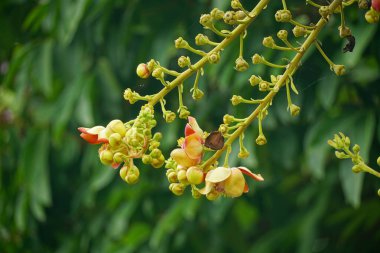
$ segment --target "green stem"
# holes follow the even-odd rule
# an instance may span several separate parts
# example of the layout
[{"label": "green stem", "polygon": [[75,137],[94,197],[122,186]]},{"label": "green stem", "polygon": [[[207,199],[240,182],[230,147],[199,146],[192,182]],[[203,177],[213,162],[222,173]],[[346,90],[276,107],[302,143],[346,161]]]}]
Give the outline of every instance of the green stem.
[{"label": "green stem", "polygon": [[180,74],[179,72],[172,70],[170,70],[164,67],[160,66],[162,68],[163,72],[173,76],[179,76]]},{"label": "green stem", "polygon": [[380,172],[376,171],[373,169],[369,167],[369,166],[362,162],[362,163],[359,164],[359,165],[362,169],[362,170],[375,176],[379,178],[380,178]]},{"label": "green stem", "polygon": [[315,43],[316,47],[320,53],[327,62],[331,67],[335,65],[324,52],[323,50],[317,41]]},{"label": "green stem", "polygon": [[[226,150],[227,146],[232,144],[246,129],[258,115],[273,99],[273,98],[278,92],[272,89],[263,100],[241,125],[237,130],[235,130],[225,142],[223,148],[215,152],[214,155],[202,164],[202,168],[207,168],[213,164],[218,160],[222,153]],[[321,18],[315,26],[314,30],[310,34],[304,42],[301,47],[301,51],[297,53],[290,63],[282,76],[278,81],[276,85],[279,89],[280,88],[285,85],[289,75],[295,72],[296,69],[298,69],[301,60],[305,53],[315,41],[318,35],[327,22],[327,20]],[[334,0],[329,7],[331,14],[342,2],[342,0]]]},{"label": "green stem", "polygon": [[285,68],[288,66],[286,65],[280,65],[272,63],[268,61],[263,57],[261,57],[261,59],[260,63],[264,64],[270,67],[277,68]]}]

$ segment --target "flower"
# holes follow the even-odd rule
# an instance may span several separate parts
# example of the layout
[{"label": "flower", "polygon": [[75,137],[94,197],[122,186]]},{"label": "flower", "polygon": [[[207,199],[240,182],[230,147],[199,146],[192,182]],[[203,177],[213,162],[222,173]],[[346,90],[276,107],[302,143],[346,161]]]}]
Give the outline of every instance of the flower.
[{"label": "flower", "polygon": [[243,174],[245,174],[257,181],[264,181],[264,178],[259,174],[255,174],[251,172],[248,168],[244,167],[235,167],[231,168],[221,167],[217,167],[206,174],[205,180],[206,184],[204,188],[199,190],[200,193],[204,195],[211,195],[213,196],[222,194],[228,197],[239,197],[244,193],[248,192],[249,189],[244,177]]},{"label": "flower", "polygon": [[185,129],[185,137],[182,143],[180,148],[175,149],[172,151],[170,156],[174,159],[177,164],[182,166],[186,168],[199,164],[201,160],[203,153],[203,145],[204,141],[203,136],[203,132],[197,123],[196,119],[190,116],[189,115],[188,120]]},{"label": "flower", "polygon": [[108,139],[106,137],[105,132],[106,128],[102,126],[95,126],[91,128],[80,127],[77,129],[81,132],[80,137],[82,138],[91,144],[95,144],[108,143]]}]

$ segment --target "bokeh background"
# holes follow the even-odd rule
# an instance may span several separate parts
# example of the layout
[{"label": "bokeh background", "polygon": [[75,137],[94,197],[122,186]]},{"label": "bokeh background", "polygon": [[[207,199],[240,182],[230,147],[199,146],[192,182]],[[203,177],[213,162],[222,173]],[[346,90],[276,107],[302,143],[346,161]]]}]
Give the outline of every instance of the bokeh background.
[{"label": "bokeh background", "polygon": [[[356,38],[356,47],[352,53],[341,53],[345,43],[337,34],[338,18],[333,18],[319,38],[325,51],[338,64],[346,64],[348,74],[337,78],[318,53],[310,49],[294,79],[300,93],[292,99],[303,109],[298,117],[292,118],[286,110],[286,96],[283,90],[277,96],[264,123],[264,131],[269,143],[262,147],[255,146],[257,127],[255,122],[246,132],[245,143],[252,155],[242,162],[236,158],[237,146],[229,165],[245,165],[266,178],[263,183],[249,182],[252,191],[238,199],[223,198],[217,201],[193,200],[188,190],[181,198],[170,194],[164,169],[154,169],[138,164],[141,170],[140,183],[132,186],[125,184],[115,170],[101,165],[97,157],[97,147],[88,145],[79,136],[77,126],[105,125],[115,117],[126,121],[135,117],[141,104],[128,105],[122,98],[123,90],[130,87],[142,94],[152,94],[160,89],[159,81],[138,79],[135,73],[136,64],[155,58],[164,66],[178,70],[175,59],[188,53],[174,49],[174,40],[181,35],[192,44],[196,34],[204,31],[198,22],[199,16],[215,7],[228,10],[229,0],[145,0],[54,0],[1,0],[0,6],[0,252],[256,252],[375,252],[380,242],[380,198],[376,195],[380,180],[370,175],[352,174],[350,161],[339,161],[326,143],[338,130],[348,134],[353,142],[361,145],[363,158],[376,169],[376,159],[380,152],[380,85],[380,26],[366,24],[363,12],[354,5],[347,10],[347,22]],[[194,77],[185,82],[185,103],[205,131],[216,130],[226,112],[243,118],[254,108],[248,105],[231,106],[229,100],[233,94],[256,98],[262,94],[256,89],[251,87],[247,81],[250,75],[257,74],[267,78],[278,71],[256,65],[241,74],[233,69],[238,52],[238,42],[223,51],[220,64],[205,67],[205,74],[200,81],[200,87],[205,93],[204,100],[193,102],[190,91]],[[249,29],[244,54],[247,61],[257,51],[273,62],[285,64],[291,55],[263,48],[261,41],[264,36],[275,35],[278,29],[292,27],[274,22],[274,14],[282,1],[271,1],[270,5]],[[183,134],[185,121],[177,119],[174,123],[165,124],[157,107],[158,130],[165,136],[162,145],[166,157],[176,145],[176,139]],[[317,11],[300,0],[287,1],[299,21],[315,22],[318,18]],[[167,96],[169,110],[177,111],[177,93]],[[250,9],[257,1],[242,1]],[[303,41],[290,36],[293,43]],[[214,40],[220,39],[207,33]]]}]

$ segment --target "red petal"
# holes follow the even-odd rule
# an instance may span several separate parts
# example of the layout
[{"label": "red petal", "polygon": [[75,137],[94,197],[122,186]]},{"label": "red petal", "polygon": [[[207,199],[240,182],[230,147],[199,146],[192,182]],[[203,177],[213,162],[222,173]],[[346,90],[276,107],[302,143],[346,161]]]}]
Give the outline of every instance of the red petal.
[{"label": "red petal", "polygon": [[187,123],[185,127],[185,137],[195,133],[195,132],[189,123]]},{"label": "red petal", "polygon": [[242,173],[247,175],[254,179],[254,180],[259,181],[264,181],[264,178],[259,174],[255,174],[251,172],[248,168],[242,167],[238,167],[238,170],[239,168],[242,172]]},{"label": "red petal", "polygon": [[81,133],[80,136],[82,138],[86,141],[91,144],[99,144],[97,137],[97,135],[92,135],[85,133]]},{"label": "red petal", "polygon": [[82,133],[87,133],[87,130],[90,128],[80,127],[77,129]]},{"label": "red petal", "polygon": [[117,169],[120,165],[120,163],[112,163],[112,165],[111,165],[113,169]]},{"label": "red petal", "polygon": [[247,183],[245,183],[244,191],[242,192],[247,193],[249,190],[249,188]]}]

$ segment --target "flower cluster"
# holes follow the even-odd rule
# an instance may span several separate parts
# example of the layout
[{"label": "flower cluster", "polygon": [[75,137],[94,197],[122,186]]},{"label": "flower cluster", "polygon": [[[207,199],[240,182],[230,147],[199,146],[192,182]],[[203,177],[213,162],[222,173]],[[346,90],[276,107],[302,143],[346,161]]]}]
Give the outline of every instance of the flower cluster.
[{"label": "flower cluster", "polygon": [[[138,169],[134,164],[133,159],[143,158],[143,162],[151,165],[156,168],[162,167],[165,159],[161,152],[158,148],[160,144],[161,134],[156,132],[153,137],[151,129],[157,124],[154,118],[154,111],[151,106],[147,105],[142,107],[138,117],[134,120],[124,123],[120,120],[112,120],[106,127],[100,126],[89,128],[81,127],[77,129],[81,132],[81,137],[88,142],[92,144],[102,144],[98,151],[100,160],[104,165],[110,165],[114,168],[120,168],[120,176],[128,183],[132,184],[137,182],[140,174]],[[151,154],[146,154],[149,148]]]}]

